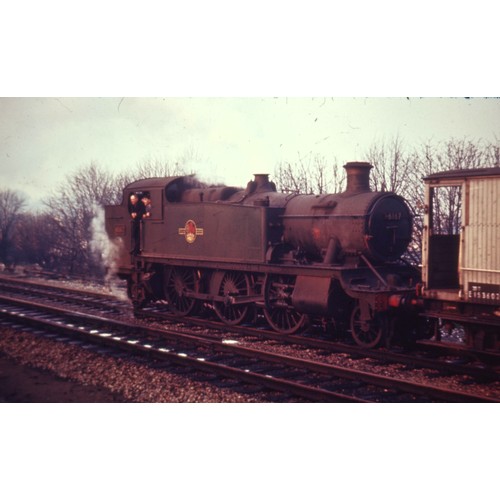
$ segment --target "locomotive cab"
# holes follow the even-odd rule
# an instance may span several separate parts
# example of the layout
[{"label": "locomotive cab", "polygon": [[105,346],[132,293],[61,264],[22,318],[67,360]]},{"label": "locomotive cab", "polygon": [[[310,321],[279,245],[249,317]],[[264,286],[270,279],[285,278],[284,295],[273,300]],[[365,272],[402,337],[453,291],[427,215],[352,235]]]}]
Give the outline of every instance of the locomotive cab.
[{"label": "locomotive cab", "polygon": [[[123,191],[123,197],[121,203],[117,205],[109,205],[105,207],[105,214],[106,230],[109,238],[115,249],[119,277],[126,279],[134,266],[130,254],[134,252],[134,247],[137,242],[137,250],[143,251],[148,243],[147,233],[151,231],[150,227],[161,224],[163,217],[164,198],[163,191],[166,183],[174,178],[152,178],[134,182],[126,186]],[[135,227],[136,233],[134,235],[134,220],[133,215],[138,209],[141,213],[141,222]],[[140,208],[134,207],[132,203],[132,197],[134,197]]]}]

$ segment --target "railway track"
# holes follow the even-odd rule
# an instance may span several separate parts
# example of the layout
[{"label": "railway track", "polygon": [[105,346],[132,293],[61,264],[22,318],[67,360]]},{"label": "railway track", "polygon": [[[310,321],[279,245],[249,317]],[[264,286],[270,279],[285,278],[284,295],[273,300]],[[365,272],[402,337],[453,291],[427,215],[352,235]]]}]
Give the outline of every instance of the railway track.
[{"label": "railway track", "polygon": [[[242,337],[246,343],[268,339],[283,345],[302,346],[304,350],[316,349],[319,355],[324,352],[347,354],[354,359],[369,358],[380,365],[396,364],[415,368],[420,367],[446,374],[465,375],[478,380],[491,381],[499,380],[499,359],[497,353],[474,352],[458,344],[425,342],[420,349],[406,352],[392,349],[367,350],[357,346],[309,336],[285,336],[264,330],[242,326],[234,327],[223,325],[206,317],[198,318],[183,318],[181,324],[178,317],[157,309],[149,308],[148,309],[135,311],[136,316],[150,320],[155,319],[164,324],[175,325],[176,329],[187,331],[194,329],[202,331],[208,336],[224,337],[229,331]],[[114,298],[108,294],[85,291],[44,284],[27,282],[10,278],[0,281],[0,287],[17,294],[21,293],[25,297],[38,297],[51,302],[76,304],[80,308],[95,310],[107,315],[130,316],[130,307],[128,303]]]},{"label": "railway track", "polygon": [[497,399],[417,383],[341,366],[272,352],[262,346],[244,347],[236,340],[216,339],[174,330],[134,325],[126,322],[105,318],[101,315],[71,311],[67,306],[36,303],[32,298],[28,300],[2,295],[0,299],[1,307],[1,316],[14,323],[22,323],[38,329],[42,328],[88,342],[101,344],[112,350],[128,352],[132,355],[188,367],[192,370],[212,373],[247,384],[253,384],[259,387],[312,401],[454,401],[493,402]]},{"label": "railway track", "polygon": [[[155,320],[164,325],[175,326],[176,329],[188,332],[196,329],[208,336],[222,338],[230,332],[244,338],[247,343],[266,339],[282,344],[300,346],[304,349],[317,349],[319,354],[324,352],[345,354],[355,359],[370,358],[381,365],[394,364],[424,368],[446,374],[465,375],[479,380],[490,381],[500,380],[500,356],[496,352],[473,351],[459,344],[422,342],[411,350],[393,349],[365,349],[356,345],[320,338],[322,334],[285,336],[268,330],[245,326],[234,326],[224,325],[207,317],[191,317],[181,318],[158,308],[150,307],[146,309],[133,311],[136,317],[150,321]],[[53,303],[74,304],[80,308],[115,316],[130,315],[130,306],[127,301],[119,300],[108,294],[85,291],[9,278],[0,280],[0,289],[32,299],[39,298]]]},{"label": "railway track", "polygon": [[[393,349],[366,349],[356,345],[320,338],[320,334],[312,336],[306,335],[285,336],[271,331],[244,326],[223,326],[223,333],[231,332],[239,335],[250,341],[251,337],[258,340],[267,339],[283,344],[299,346],[305,349],[316,349],[319,353],[324,352],[345,354],[357,359],[364,358],[369,358],[382,364],[392,363],[435,370],[444,373],[466,375],[483,380],[500,381],[499,363],[500,359],[496,353],[487,353],[468,350],[458,345],[429,343],[422,343],[410,350],[397,348]],[[154,319],[160,322],[165,322],[173,324],[179,322],[179,318],[169,313],[150,308],[143,310],[135,311],[135,316],[148,320]],[[191,329],[194,325],[206,331],[209,329],[213,332],[221,332],[221,326],[219,322],[204,318],[191,317],[182,319]]]},{"label": "railway track", "polygon": [[28,298],[36,297],[55,302],[71,303],[83,308],[90,308],[96,310],[100,310],[107,313],[122,313],[130,308],[128,301],[125,298],[127,293],[123,290],[123,295],[124,299],[122,300],[108,293],[101,293],[89,290],[78,289],[19,279],[2,277],[0,279],[0,291],[3,293],[11,293],[17,296],[24,296]]}]

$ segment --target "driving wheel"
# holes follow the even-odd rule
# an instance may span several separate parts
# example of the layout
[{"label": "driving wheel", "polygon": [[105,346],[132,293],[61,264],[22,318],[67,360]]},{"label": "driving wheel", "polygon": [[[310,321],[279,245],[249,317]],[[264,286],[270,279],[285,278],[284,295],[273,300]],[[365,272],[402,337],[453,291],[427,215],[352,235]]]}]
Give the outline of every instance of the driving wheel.
[{"label": "driving wheel", "polygon": [[187,295],[190,292],[196,292],[198,284],[197,276],[195,270],[190,268],[172,268],[165,274],[164,287],[165,296],[173,313],[180,316],[185,316],[193,312],[197,303],[196,299]]},{"label": "driving wheel", "polygon": [[224,297],[224,301],[214,301],[214,309],[219,318],[225,323],[231,325],[236,325],[241,323],[247,319],[250,307],[250,304],[238,304],[233,301],[238,297],[250,295],[251,283],[248,274],[234,271],[225,272],[219,287],[219,296]]}]

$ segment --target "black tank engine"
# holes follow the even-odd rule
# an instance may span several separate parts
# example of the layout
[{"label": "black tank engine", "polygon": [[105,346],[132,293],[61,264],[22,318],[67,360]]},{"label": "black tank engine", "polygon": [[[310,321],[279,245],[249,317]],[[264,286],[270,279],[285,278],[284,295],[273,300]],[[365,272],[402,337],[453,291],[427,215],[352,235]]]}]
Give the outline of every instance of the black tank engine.
[{"label": "black tank engine", "polygon": [[[400,260],[410,242],[412,233],[412,217],[406,202],[394,193],[370,191],[369,183],[370,163],[353,162],[345,165],[347,176],[347,189],[340,194],[308,195],[278,193],[266,174],[257,174],[244,190],[227,186],[209,187],[198,183],[192,176],[146,179],[125,186],[122,205],[106,207],[106,229],[119,250],[119,276],[127,280],[129,295],[137,308],[154,301],[166,301],[173,312],[179,315],[194,314],[201,307],[212,309],[222,321],[231,325],[265,319],[274,330],[288,335],[303,329],[312,321],[328,325],[338,336],[349,329],[357,344],[375,346],[398,331],[399,325],[407,321],[410,314],[401,305],[410,301],[420,277],[417,271]],[[140,219],[132,218],[129,200],[132,195],[149,206]],[[418,319],[412,316],[411,324],[418,325]]]}]

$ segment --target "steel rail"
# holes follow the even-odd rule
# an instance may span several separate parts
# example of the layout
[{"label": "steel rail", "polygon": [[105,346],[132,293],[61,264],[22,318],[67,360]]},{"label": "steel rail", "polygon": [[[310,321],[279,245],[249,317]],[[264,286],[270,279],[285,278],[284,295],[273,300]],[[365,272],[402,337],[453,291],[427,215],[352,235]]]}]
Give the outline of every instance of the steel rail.
[{"label": "steel rail", "polygon": [[[164,340],[166,335],[172,340],[181,341],[193,345],[211,346],[215,350],[273,362],[282,365],[305,369],[317,374],[324,374],[345,379],[359,381],[380,387],[394,389],[408,393],[422,395],[444,401],[477,402],[498,402],[498,400],[461,392],[443,389],[438,387],[415,383],[393,378],[332,365],[285,356],[241,346],[229,345],[203,337],[153,328],[138,327],[134,325],[133,329],[135,333],[155,334]],[[41,305],[42,311],[60,314],[76,319],[90,320],[94,323],[99,323],[108,328],[112,326],[122,328],[131,329],[129,324],[115,320],[105,320],[104,318],[76,312],[71,312],[50,306]],[[0,297],[2,301],[25,307],[38,307],[38,305],[25,301],[8,297]],[[336,398],[346,398],[345,394],[341,394],[330,391],[324,392],[320,389],[319,396],[320,400],[330,394],[327,400],[332,400]],[[300,385],[300,387],[291,388],[293,394],[304,395],[304,387],[311,387]],[[274,378],[270,383],[275,388],[277,384],[283,387],[283,381]],[[59,323],[51,324],[55,328],[69,328]],[[79,336],[83,335],[81,328],[75,329],[69,325]],[[236,370],[231,367],[225,367],[221,370],[231,371]],[[264,375],[265,380],[270,378]],[[242,377],[248,378],[249,374]],[[209,366],[205,360],[205,366]]]},{"label": "steel rail", "polygon": [[[123,338],[108,332],[100,332],[96,330],[85,331],[80,327],[44,318],[29,317],[25,314],[9,313],[13,318],[27,324],[38,327],[43,326],[62,333],[70,332],[74,336],[87,341],[94,342],[116,349],[124,350],[133,354],[142,353],[152,358],[186,366],[209,373],[216,373],[222,376],[253,384],[304,398],[308,400],[320,402],[371,402],[366,400],[349,395],[323,389],[264,374],[249,371],[209,361],[203,358],[189,356],[183,353],[171,352],[167,349],[162,347],[156,349],[150,344],[141,344],[140,341]],[[8,311],[0,310],[0,315],[9,315]],[[78,318],[82,320],[82,315],[78,313]],[[116,323],[114,320],[109,323]]]},{"label": "steel rail", "polygon": [[[217,321],[205,318],[180,317],[164,312],[160,312],[149,309],[135,311],[136,317],[151,318],[177,322],[181,321],[187,323],[220,330],[221,328],[242,335],[249,335],[258,338],[267,338],[292,345],[298,345],[327,350],[333,353],[345,353],[354,356],[365,356],[385,362],[402,363],[411,366],[418,366],[450,374],[468,375],[478,379],[491,381],[500,380],[500,371],[493,367],[499,365],[500,355],[493,352],[476,351],[457,344],[443,343],[439,344],[421,341],[416,345],[434,353],[456,356],[460,358],[456,364],[453,360],[440,360],[423,356],[419,353],[415,354],[408,354],[386,349],[370,350],[358,346],[316,338],[300,336],[288,336],[274,332],[246,326],[230,326]],[[21,286],[23,291],[29,292],[29,287],[34,286],[38,293],[50,296],[57,300],[62,300],[102,309],[107,299],[112,303],[108,307],[110,311],[121,312],[128,307],[125,303],[122,308],[113,303],[117,301],[113,296],[63,287],[29,282],[7,278],[8,286],[12,287]],[[475,360],[482,360],[491,365],[473,365],[463,364],[464,356]],[[70,293],[69,297],[65,297],[64,293]],[[0,281],[0,288],[5,284]],[[53,292],[45,292],[46,288]],[[88,300],[88,295],[94,298]]]},{"label": "steel rail", "polygon": [[[299,335],[285,335],[268,330],[263,330],[258,328],[239,325],[224,325],[217,321],[204,318],[186,317],[181,318],[172,314],[145,309],[134,311],[135,316],[140,318],[149,319],[153,318],[186,323],[203,327],[217,329],[224,328],[228,331],[241,335],[254,336],[258,338],[265,338],[292,345],[296,345],[328,351],[332,353],[342,353],[358,357],[367,357],[385,362],[398,363],[441,371],[442,372],[473,376],[481,379],[500,380],[500,372],[489,366],[479,366],[456,365],[446,361],[422,357],[421,355],[409,354],[386,349],[367,349],[362,347],[341,342],[308,337]],[[500,355],[481,351],[473,351],[460,346],[454,346],[447,344],[432,344],[418,341],[417,345],[434,352],[439,351],[445,355],[467,356],[473,359],[484,359],[489,360],[497,365],[500,361]]]}]

